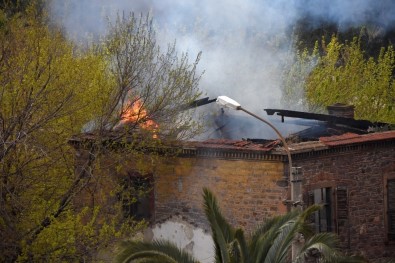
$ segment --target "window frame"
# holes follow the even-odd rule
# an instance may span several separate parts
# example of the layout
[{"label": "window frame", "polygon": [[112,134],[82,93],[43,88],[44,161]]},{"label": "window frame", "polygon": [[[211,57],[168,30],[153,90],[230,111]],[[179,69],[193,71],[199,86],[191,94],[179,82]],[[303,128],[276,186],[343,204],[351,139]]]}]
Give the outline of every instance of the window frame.
[{"label": "window frame", "polygon": [[[384,216],[385,236],[385,243],[387,244],[392,243],[390,244],[395,244],[395,236],[392,238],[390,238],[389,213],[390,213],[389,208],[389,198],[388,193],[389,195],[388,189],[388,185],[389,181],[394,181],[395,183],[395,174],[393,175],[385,175],[384,178],[384,189],[383,193],[384,201]],[[395,233],[395,229],[394,229],[393,233],[394,235]],[[395,199],[393,202],[395,203]],[[395,213],[395,209],[393,212]]]},{"label": "window frame", "polygon": [[[312,216],[311,221],[314,225],[313,224],[313,228],[317,233],[321,232],[336,233],[339,237],[342,236],[339,246],[343,248],[350,248],[350,238],[349,215],[349,193],[348,186],[343,184],[339,185],[334,182],[327,183],[322,183],[309,185],[305,193],[308,195],[306,205],[312,205],[316,202],[312,202],[311,196],[314,196],[314,191],[321,191],[326,188],[326,197],[330,199],[329,206],[327,209],[325,206],[322,208],[326,209],[327,219],[330,223],[329,227],[327,226],[326,230],[320,229],[319,223],[315,219],[320,211],[317,212]],[[342,197],[339,196],[339,191],[343,191]]]},{"label": "window frame", "polygon": [[[317,233],[335,232],[334,208],[334,190],[332,186],[326,186],[320,187],[313,188],[308,192],[309,196],[309,205],[317,204],[322,205],[322,209],[318,211],[314,212],[313,217],[314,228]],[[325,221],[325,229],[323,229],[323,223],[321,223]],[[311,201],[311,194],[313,198]],[[326,200],[321,199],[325,198]]]}]

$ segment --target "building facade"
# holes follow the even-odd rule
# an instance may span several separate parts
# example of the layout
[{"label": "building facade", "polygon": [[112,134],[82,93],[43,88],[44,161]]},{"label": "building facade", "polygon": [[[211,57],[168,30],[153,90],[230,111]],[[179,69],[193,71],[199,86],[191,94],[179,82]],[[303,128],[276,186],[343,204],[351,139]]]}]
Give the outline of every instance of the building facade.
[{"label": "building facade", "polygon": [[395,131],[390,132],[376,133],[364,135],[347,134],[323,138],[314,144],[320,150],[314,150],[313,145],[307,146],[300,145],[293,155],[295,166],[300,167],[303,179],[302,187],[303,191],[303,199],[306,205],[317,203],[325,204],[323,210],[314,218],[317,231],[328,231],[337,233],[340,237],[342,250],[354,253],[359,253],[371,260],[379,260],[385,258],[395,258],[395,168]]},{"label": "building facade", "polygon": [[[323,205],[323,209],[311,219],[317,232],[336,232],[341,240],[341,250],[351,254],[361,254],[374,263],[386,258],[395,258],[395,130],[361,135],[349,133],[338,136],[322,137],[318,140],[288,144],[294,167],[295,180],[289,180],[287,153],[278,141],[255,142],[249,141],[214,140],[202,142],[191,142],[184,145],[176,155],[157,158],[152,169],[147,172],[152,180],[152,191],[148,199],[137,201],[130,213],[139,213],[150,220],[150,227],[145,234],[145,239],[163,238],[172,240],[181,247],[190,250],[203,262],[213,262],[212,244],[202,205],[202,189],[206,187],[212,190],[217,197],[223,213],[233,226],[244,228],[247,233],[271,216],[286,213],[290,208],[290,203],[304,207],[316,203]],[[134,170],[136,166],[132,159],[125,159],[122,169],[108,168],[109,178],[123,178],[127,175],[133,179],[140,174]],[[291,191],[298,193],[291,201]],[[80,199],[88,203],[89,196]]]}]

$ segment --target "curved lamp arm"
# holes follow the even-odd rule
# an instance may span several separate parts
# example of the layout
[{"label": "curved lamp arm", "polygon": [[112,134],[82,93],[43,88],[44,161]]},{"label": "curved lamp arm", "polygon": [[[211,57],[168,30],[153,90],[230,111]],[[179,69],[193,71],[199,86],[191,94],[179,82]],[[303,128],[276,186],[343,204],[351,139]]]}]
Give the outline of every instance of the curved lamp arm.
[{"label": "curved lamp arm", "polygon": [[[282,135],[275,126],[274,126],[268,121],[245,109],[237,102],[234,100],[226,96],[219,96],[216,101],[219,105],[236,110],[240,110],[243,111],[248,114],[265,123],[273,129],[276,133],[282,142],[286,151],[288,159],[289,165],[289,179],[292,183],[293,178],[292,173],[292,160],[290,150],[287,143]],[[291,195],[293,198],[293,189],[291,186]]]}]

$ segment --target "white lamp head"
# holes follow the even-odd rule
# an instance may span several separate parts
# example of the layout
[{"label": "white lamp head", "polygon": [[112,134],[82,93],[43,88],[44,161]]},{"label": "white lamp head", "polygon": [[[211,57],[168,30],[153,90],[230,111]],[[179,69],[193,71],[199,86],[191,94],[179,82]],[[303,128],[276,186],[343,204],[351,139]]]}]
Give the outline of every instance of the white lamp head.
[{"label": "white lamp head", "polygon": [[216,103],[225,107],[233,109],[238,110],[242,107],[241,106],[239,103],[232,99],[226,96],[219,96],[216,101]]}]

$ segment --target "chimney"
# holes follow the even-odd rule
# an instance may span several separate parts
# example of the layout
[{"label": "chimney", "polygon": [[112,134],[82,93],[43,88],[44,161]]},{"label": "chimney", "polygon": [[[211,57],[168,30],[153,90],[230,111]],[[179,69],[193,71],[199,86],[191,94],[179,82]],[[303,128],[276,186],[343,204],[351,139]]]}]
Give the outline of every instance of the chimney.
[{"label": "chimney", "polygon": [[340,117],[350,118],[354,118],[354,106],[352,105],[348,105],[340,103],[335,103],[335,104],[328,106],[327,105],[328,114],[333,116]]}]

